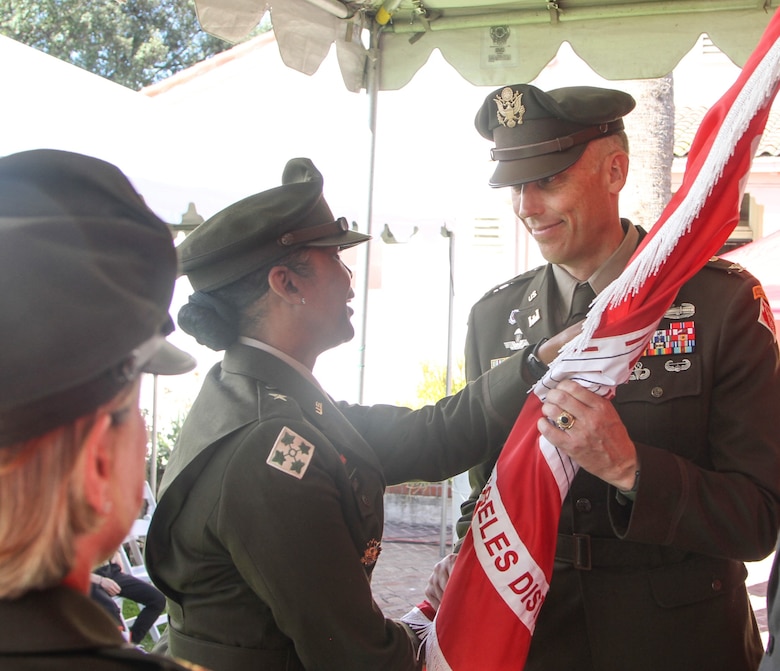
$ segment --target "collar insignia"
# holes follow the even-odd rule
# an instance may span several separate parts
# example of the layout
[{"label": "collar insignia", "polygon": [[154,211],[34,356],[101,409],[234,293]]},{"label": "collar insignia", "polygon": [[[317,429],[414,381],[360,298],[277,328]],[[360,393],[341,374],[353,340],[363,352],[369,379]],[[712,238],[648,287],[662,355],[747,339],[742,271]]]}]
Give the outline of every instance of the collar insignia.
[{"label": "collar insignia", "polygon": [[286,395],[278,393],[269,393],[269,395],[272,399],[286,402],[288,400]]},{"label": "collar insignia", "polygon": [[319,401],[315,401],[315,411],[317,415],[323,415],[323,403]]},{"label": "collar insignia", "polygon": [[494,99],[497,109],[497,118],[499,123],[508,128],[512,128],[523,123],[523,116],[526,110],[522,103],[522,94],[511,89],[511,87],[505,87]]}]

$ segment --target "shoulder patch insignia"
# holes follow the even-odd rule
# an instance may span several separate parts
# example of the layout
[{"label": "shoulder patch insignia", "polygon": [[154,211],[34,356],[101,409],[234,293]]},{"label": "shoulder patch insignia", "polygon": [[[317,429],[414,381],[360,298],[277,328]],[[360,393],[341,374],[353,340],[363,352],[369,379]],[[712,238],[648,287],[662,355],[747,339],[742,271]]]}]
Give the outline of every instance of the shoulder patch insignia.
[{"label": "shoulder patch insignia", "polygon": [[316,447],[309,443],[296,433],[287,427],[283,427],[270,451],[266,464],[298,479],[302,479],[311,461]]},{"label": "shoulder patch insignia", "polygon": [[777,335],[775,318],[768,300],[762,286],[758,286],[753,289],[754,298],[759,300],[760,307],[759,308],[758,322],[767,328],[772,333],[774,341],[777,342]]}]

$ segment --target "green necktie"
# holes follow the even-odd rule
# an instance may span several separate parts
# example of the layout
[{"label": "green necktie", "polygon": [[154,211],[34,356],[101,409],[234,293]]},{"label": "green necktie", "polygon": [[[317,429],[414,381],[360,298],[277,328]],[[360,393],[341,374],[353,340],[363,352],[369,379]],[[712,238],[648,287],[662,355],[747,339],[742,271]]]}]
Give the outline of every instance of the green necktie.
[{"label": "green necktie", "polygon": [[576,286],[574,294],[569,317],[566,323],[567,327],[582,320],[586,317],[591,301],[595,298],[595,294],[588,282],[584,282]]}]

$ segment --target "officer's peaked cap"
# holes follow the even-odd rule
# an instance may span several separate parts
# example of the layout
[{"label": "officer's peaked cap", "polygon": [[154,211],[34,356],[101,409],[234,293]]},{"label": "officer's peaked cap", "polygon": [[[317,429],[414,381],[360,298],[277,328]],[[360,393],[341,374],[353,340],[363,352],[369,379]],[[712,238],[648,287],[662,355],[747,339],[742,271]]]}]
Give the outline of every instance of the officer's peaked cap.
[{"label": "officer's peaked cap", "polygon": [[282,175],[282,185],[250,196],[231,205],[211,217],[195,229],[178,247],[182,272],[187,275],[195,291],[211,291],[230,284],[253,271],[269,265],[287,255],[296,248],[311,246],[347,248],[370,239],[368,235],[351,230],[345,218],[335,219],[323,196],[323,177],[309,158],[293,158],[287,164]]},{"label": "officer's peaked cap", "polygon": [[151,211],[118,168],[101,160],[70,152],[40,149],[0,157],[0,310],[3,322],[0,339],[0,446],[17,443],[40,435],[85,416],[113,398],[142,371],[166,374],[186,372],[195,366],[194,359],[164,340],[173,326],[168,311],[177,271],[174,243],[166,224]]},{"label": "officer's peaked cap", "polygon": [[545,92],[530,84],[517,84],[503,87],[488,95],[476,115],[475,126],[481,135],[496,144],[490,155],[498,164],[489,184],[494,187],[512,186],[534,181],[557,174],[574,164],[580,157],[591,140],[615,134],[624,129],[622,118],[636,106],[633,97],[623,91],[585,86],[559,88]]}]

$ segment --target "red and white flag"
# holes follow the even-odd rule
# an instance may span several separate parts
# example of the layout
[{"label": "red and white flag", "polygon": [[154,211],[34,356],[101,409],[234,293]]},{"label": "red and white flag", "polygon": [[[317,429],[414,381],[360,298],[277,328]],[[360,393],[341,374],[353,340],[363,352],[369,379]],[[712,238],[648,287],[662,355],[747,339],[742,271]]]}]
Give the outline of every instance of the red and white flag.
[{"label": "red and white flag", "polygon": [[536,427],[545,393],[563,379],[573,379],[604,397],[612,397],[616,386],[626,381],[680,287],[722,247],[739,220],[739,209],[750,166],[780,81],[780,16],[776,13],[733,87],[706,114],[691,146],[683,183],[620,277],[595,299],[580,335],[564,347],[525,404],[475,508],[471,527],[465,539],[434,621],[429,603],[422,603],[403,618],[424,640],[427,671],[489,671],[523,668],[538,615],[551,580],[561,506],[578,466],[541,437]]}]

